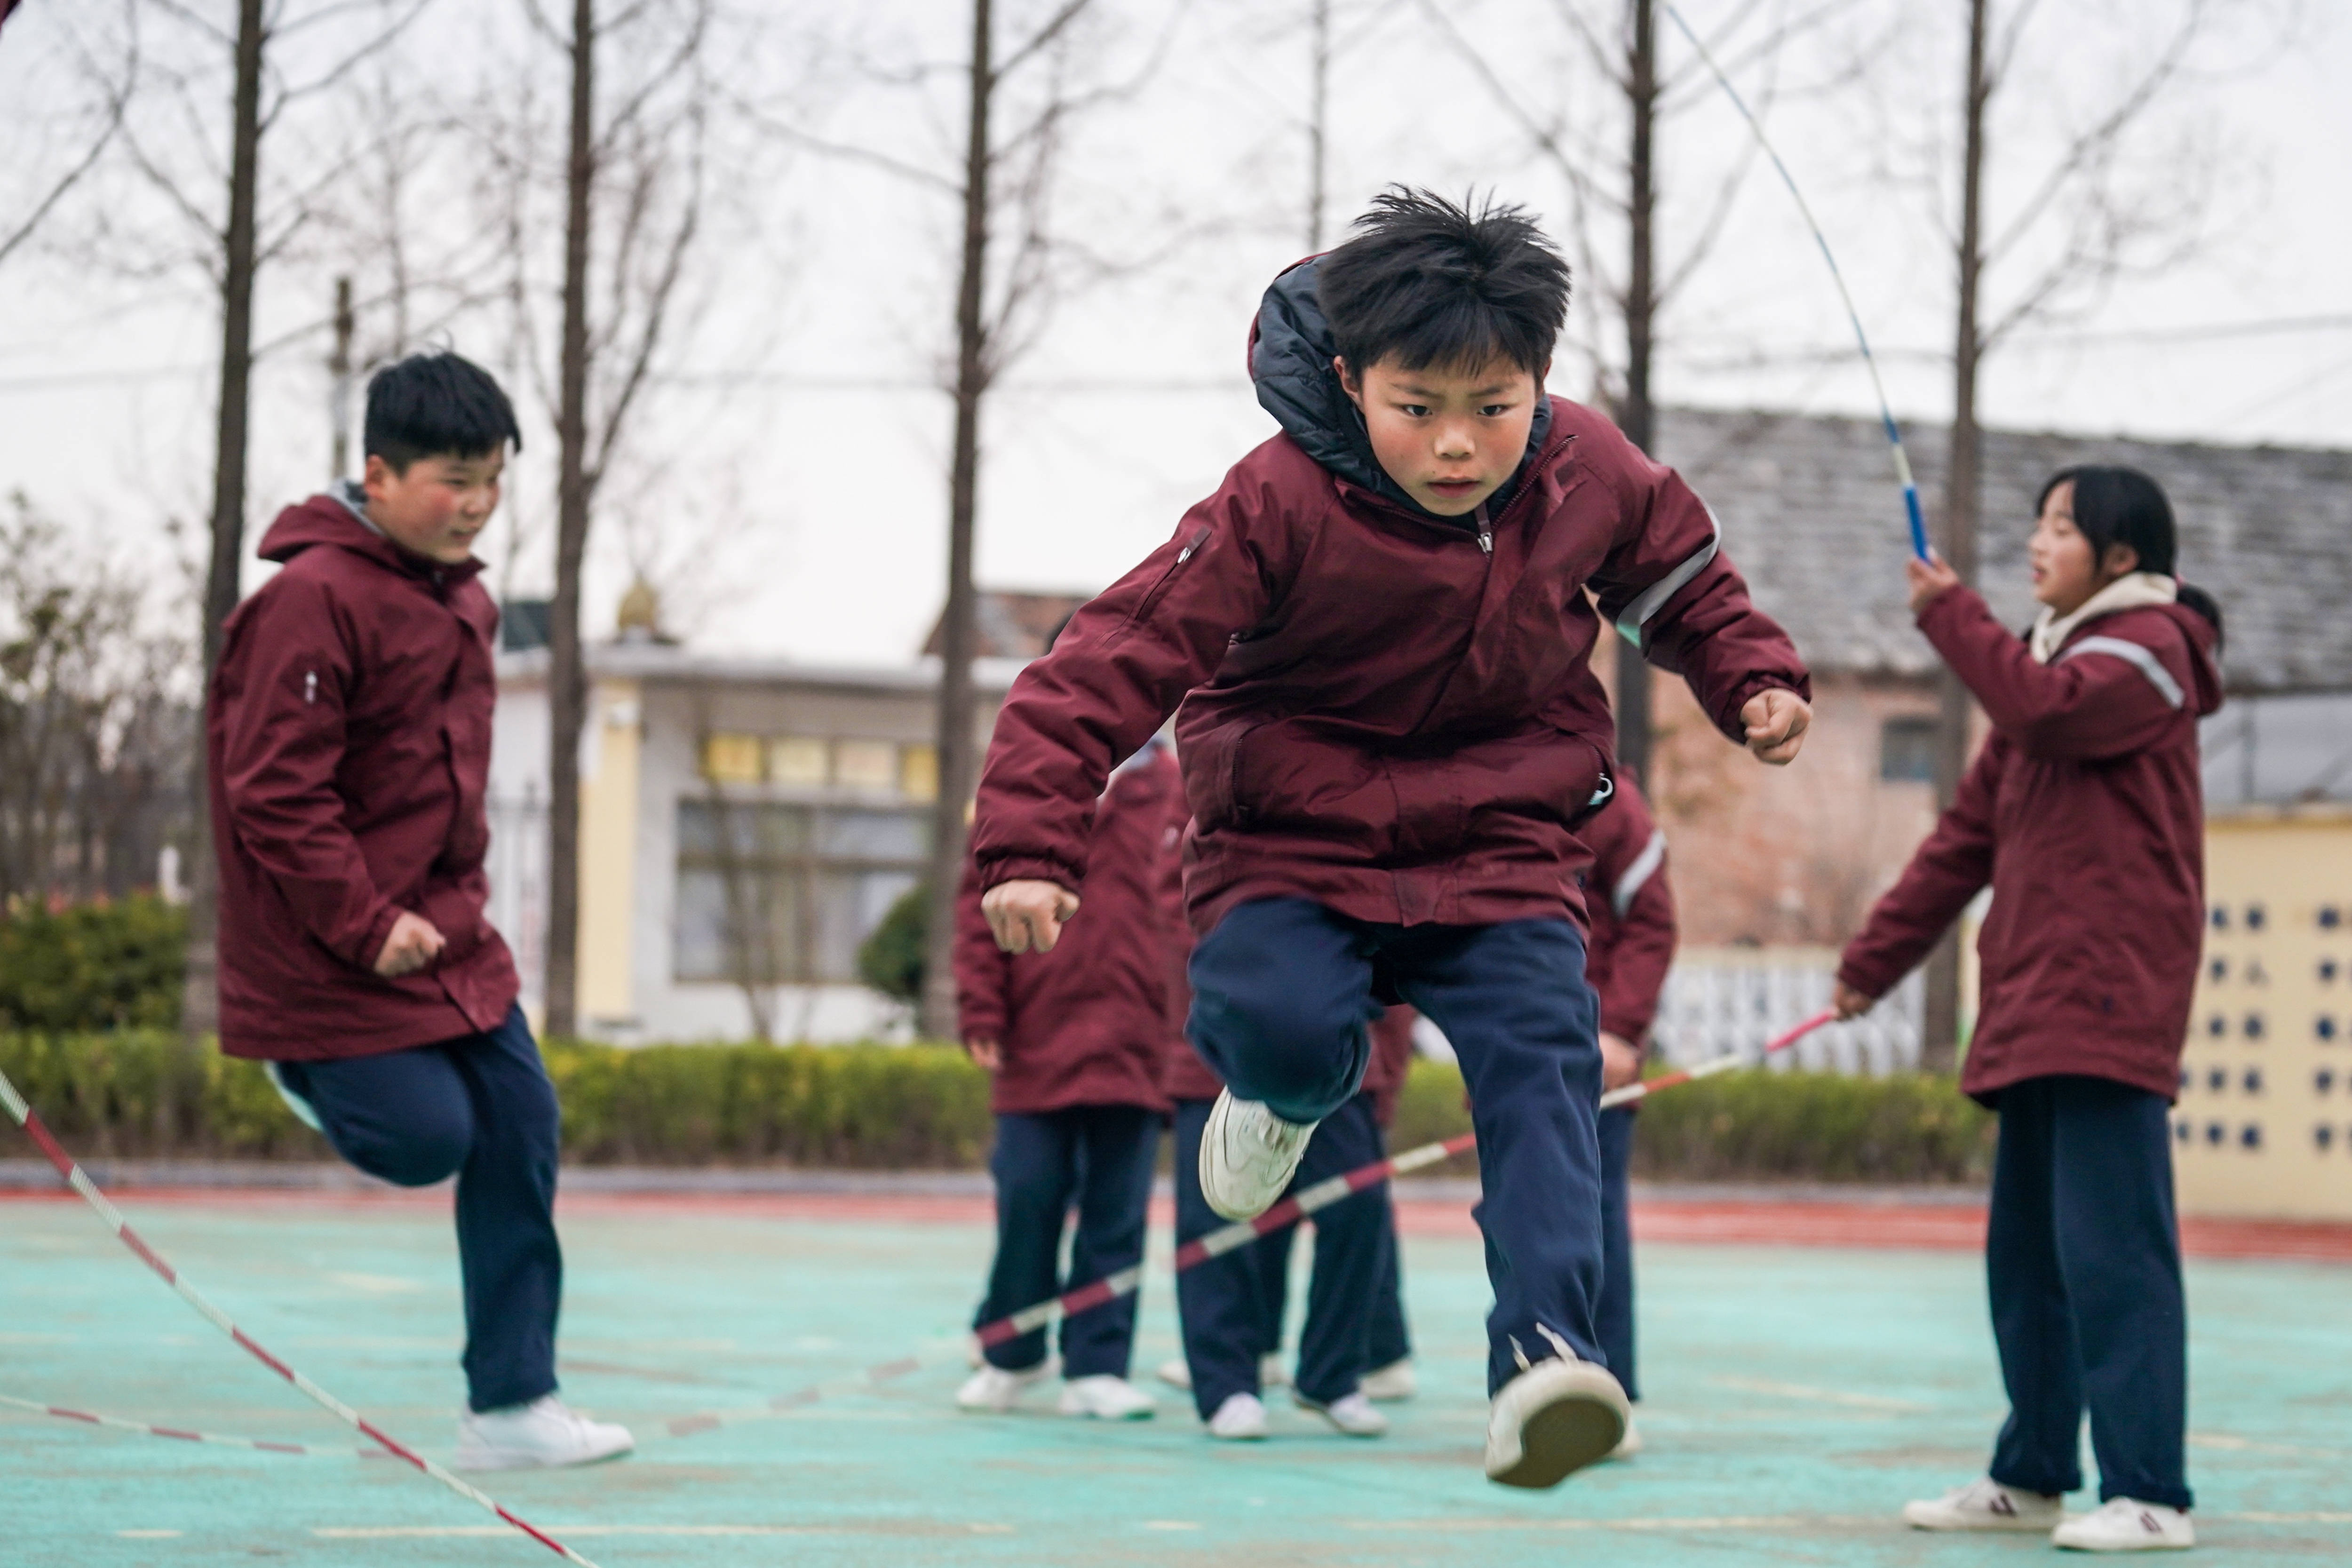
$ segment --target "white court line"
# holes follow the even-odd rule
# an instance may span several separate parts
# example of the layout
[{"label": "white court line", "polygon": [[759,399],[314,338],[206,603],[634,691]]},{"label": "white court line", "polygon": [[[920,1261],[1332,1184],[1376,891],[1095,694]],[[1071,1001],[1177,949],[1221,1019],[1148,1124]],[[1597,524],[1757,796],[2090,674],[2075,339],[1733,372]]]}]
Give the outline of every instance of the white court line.
[{"label": "white court line", "polygon": [[[1445,1518],[1395,1521],[1345,1521],[1344,1528],[1365,1531],[1503,1531],[1668,1532],[1756,1530],[1853,1529],[1900,1531],[1906,1529],[1898,1514],[1890,1512],[1862,1515],[1808,1515],[1653,1516],[1612,1520],[1525,1518],[1481,1519]],[[2278,1512],[2274,1511],[2210,1512],[2200,1509],[2194,1517],[2209,1523],[2352,1525],[2352,1512],[2332,1511]]]},{"label": "white court line", "polygon": [[1850,1407],[1904,1413],[1923,1413],[1934,1407],[1918,1402],[1858,1394],[1800,1384],[1739,1377],[1716,1377],[1708,1380],[1714,1385],[1744,1391],[1835,1405]]}]

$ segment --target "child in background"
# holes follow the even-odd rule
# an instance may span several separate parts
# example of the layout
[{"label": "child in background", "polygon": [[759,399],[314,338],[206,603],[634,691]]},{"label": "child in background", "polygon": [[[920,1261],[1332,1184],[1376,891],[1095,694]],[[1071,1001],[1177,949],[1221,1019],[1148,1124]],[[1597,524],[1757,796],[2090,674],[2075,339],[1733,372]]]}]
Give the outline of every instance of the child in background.
[{"label": "child in background", "polygon": [[[983,1324],[1140,1262],[1160,1121],[1169,1107],[1157,1080],[1176,1030],[1164,954],[1182,920],[1167,889],[1184,816],[1178,765],[1167,747],[1153,742],[1114,774],[1096,815],[1083,892],[1097,917],[1051,956],[1016,965],[995,943],[980,911],[980,889],[967,876],[954,950],[961,1037],[971,1058],[989,1073],[997,1134],[990,1165],[997,1191],[998,1246],[977,1323]],[[1139,1294],[1062,1321],[1060,1414],[1109,1420],[1150,1417],[1156,1402],[1128,1381]],[[1045,1329],[992,1347],[956,1398],[966,1411],[1004,1413],[1051,1370]],[[1075,1198],[1078,1213],[1066,1285],[1059,1269],[1064,1223]]]},{"label": "child in background", "polygon": [[[1388,1196],[1379,1263],[1367,1322],[1366,1370],[1358,1384],[1364,1396],[1376,1404],[1411,1399],[1416,1392],[1410,1340],[1402,1300],[1401,1254],[1397,1240],[1392,1188],[1382,1187]],[[1300,1227],[1294,1224],[1269,1234],[1242,1252],[1255,1261],[1261,1354],[1259,1382],[1261,1389],[1289,1385],[1290,1376],[1282,1355],[1292,1250]],[[1412,1052],[1413,1010],[1401,1005],[1389,1008],[1372,1026],[1373,1055],[1363,1092],[1370,1097],[1384,1153]],[[1187,1362],[1180,1356],[1159,1368],[1161,1380],[1189,1391],[1192,1386]],[[1208,1084],[1194,1092],[1213,1099],[1214,1082],[1194,1058],[1184,1070],[1188,1081]]]},{"label": "child in background", "polygon": [[1322,1122],[1357,1103],[1378,995],[1427,1013],[1455,1045],[1475,1104],[1490,1278],[1487,1476],[1502,1485],[1546,1488],[1615,1449],[1630,1410],[1593,1331],[1601,1268],[1597,1017],[1584,967],[1576,825],[1609,791],[1611,717],[1589,662],[1601,609],[1652,664],[1684,675],[1713,724],[1768,763],[1793,760],[1810,719],[1808,674],[1785,635],[1752,606],[1708,510],[1674,473],[1646,459],[1604,416],[1542,391],[1569,299],[1568,268],[1523,211],[1400,190],[1382,195],[1339,248],[1286,269],[1268,289],[1253,331],[1252,374],[1283,431],[1245,457],[1157,552],[1077,614],[1055,651],[1024,669],[1000,711],[979,791],[973,840],[990,925],[1008,952],[1049,951],[1080,905],[1090,815],[1108,772],[1174,713],[1194,825],[1184,884],[1194,930],[1190,1037],[1227,1086],[1197,1129],[1202,1203],[1224,1218],[1254,1217],[1288,1189]]},{"label": "child in background", "polygon": [[[1176,1277],[1184,1355],[1184,1378],[1211,1436],[1228,1441],[1257,1440],[1268,1436],[1263,1390],[1279,1375],[1280,1298],[1273,1295],[1268,1271],[1286,1267],[1293,1226],[1187,1268]],[[1377,1437],[1389,1425],[1360,1387],[1369,1362],[1373,1304],[1385,1258],[1393,1260],[1388,1185],[1384,1181],[1318,1211],[1307,1305],[1293,1384],[1295,1401],[1349,1436]],[[1223,1084],[1195,1049],[1180,1042],[1169,1057],[1167,1088],[1174,1103],[1177,1241],[1179,1247],[1226,1223],[1206,1201],[1198,1174],[1200,1142]],[[1379,1161],[1382,1152],[1373,1097],[1366,1091],[1320,1122],[1295,1174],[1300,1188]]]},{"label": "child in background", "polygon": [[[1614,795],[1579,831],[1594,859],[1585,879],[1590,931],[1587,975],[1599,999],[1604,1090],[1637,1082],[1677,937],[1675,906],[1666,874],[1666,844],[1633,773],[1620,772]],[[1629,1201],[1630,1157],[1637,1109],[1628,1105],[1599,1112],[1597,1127],[1602,1163],[1603,1279],[1595,1311],[1596,1331],[1610,1368],[1624,1388],[1629,1401],[1638,1402],[1634,1277]],[[1612,1458],[1628,1458],[1641,1449],[1639,1433],[1629,1417],[1625,1435]]]},{"label": "child in background", "polygon": [[[1920,628],[1982,706],[1992,729],[1948,812],[1843,956],[1835,995],[1841,1016],[1859,1016],[1922,960],[1982,888],[1994,892],[1978,942],[1981,990],[1961,1087],[2000,1115],[1986,1247],[1991,1316],[2011,1411],[1984,1479],[1904,1510],[1921,1530],[2049,1531],[2057,1546],[2091,1551],[2178,1549],[2194,1544],[2185,1470],[2186,1333],[2168,1125],[2202,942],[2202,802],[2198,721],[2220,707],[2220,610],[2208,596],[2177,580],[2174,515],[2160,488],[2137,470],[2096,465],[2063,470],[2043,487],[2028,552],[2041,617],[2021,640],[1941,563],[1911,563],[1912,605]],[[2087,1407],[2104,1506],[2067,1517],[2062,1496],[2080,1487],[2079,1435]]]},{"label": "child in background", "polygon": [[406,1187],[455,1176],[469,1394],[456,1464],[480,1469],[582,1463],[626,1452],[628,1431],[576,1415],[557,1397],[553,1342],[562,1289],[562,1253],[551,1214],[558,1173],[559,1106],[521,1008],[512,955],[485,917],[488,774],[496,688],[491,650],[498,617],[471,548],[497,506],[507,447],[520,440],[509,402],[490,375],[453,353],[414,356],[378,372],[367,391],[364,478],[281,512],[258,552],[285,566],[228,616],[207,706],[207,786],[219,871],[218,974],[222,1050],[264,1060],[295,1110],[358,1169]]}]

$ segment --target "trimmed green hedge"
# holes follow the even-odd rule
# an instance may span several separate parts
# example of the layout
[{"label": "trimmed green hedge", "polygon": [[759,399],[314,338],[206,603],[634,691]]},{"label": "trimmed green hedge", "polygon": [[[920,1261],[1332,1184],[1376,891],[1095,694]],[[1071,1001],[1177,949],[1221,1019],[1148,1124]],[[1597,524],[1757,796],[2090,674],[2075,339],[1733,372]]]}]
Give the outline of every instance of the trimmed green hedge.
[{"label": "trimmed green hedge", "polygon": [[[634,1048],[557,1041],[545,1053],[564,1109],[566,1159],[583,1163],[761,1164],[843,1168],[979,1168],[992,1138],[986,1077],[952,1047],[697,1045]],[[1948,1182],[1979,1179],[1989,1167],[1993,1121],[1945,1079],[1915,1075],[1876,1079],[1756,1071],[1706,1079],[1659,1097],[1642,1110],[1636,1173],[1662,1180]],[[76,1152],[117,1157],[163,1155],[313,1159],[331,1157],[322,1141],[295,1121],[256,1064],[188,1052],[176,1033],[125,1030],[102,1035],[0,1035],[0,1065]],[[1417,1061],[1401,1098],[1392,1146],[1404,1149],[1469,1130],[1459,1076],[1450,1065]],[[1450,1168],[1474,1172],[1474,1157]]]},{"label": "trimmed green hedge", "polygon": [[51,911],[35,905],[0,917],[0,1029],[75,1031],[176,1026],[180,1016],[187,934],[187,911],[150,893],[105,903],[86,904]]}]

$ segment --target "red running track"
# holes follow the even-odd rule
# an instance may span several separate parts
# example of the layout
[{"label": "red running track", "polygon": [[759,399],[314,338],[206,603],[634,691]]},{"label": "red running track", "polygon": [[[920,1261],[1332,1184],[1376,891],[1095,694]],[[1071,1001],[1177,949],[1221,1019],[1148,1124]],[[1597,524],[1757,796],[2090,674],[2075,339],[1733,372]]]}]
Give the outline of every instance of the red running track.
[{"label": "red running track", "polygon": [[[1982,1205],[1952,1203],[1837,1202],[1809,1195],[1782,1200],[1745,1194],[1736,1199],[1670,1198],[1635,1201],[1633,1216],[1637,1238],[1645,1242],[1976,1251],[1982,1246],[1986,1217]],[[857,1223],[986,1224],[993,1217],[991,1201],[981,1194],[581,1194],[562,1200],[568,1214],[619,1217],[679,1215]],[[2352,1262],[2352,1224],[2212,1218],[2190,1218],[2183,1222],[2184,1249],[2190,1257]],[[131,1186],[118,1193],[142,1204],[299,1212],[446,1206],[442,1192],[336,1192]],[[1450,1197],[1415,1197],[1404,1183],[1398,1205],[1400,1229],[1410,1235],[1475,1237],[1467,1205]],[[70,1193],[0,1192],[0,1203],[76,1202]],[[1154,1205],[1154,1222],[1164,1231],[1172,1225],[1171,1208],[1164,1199]]]}]

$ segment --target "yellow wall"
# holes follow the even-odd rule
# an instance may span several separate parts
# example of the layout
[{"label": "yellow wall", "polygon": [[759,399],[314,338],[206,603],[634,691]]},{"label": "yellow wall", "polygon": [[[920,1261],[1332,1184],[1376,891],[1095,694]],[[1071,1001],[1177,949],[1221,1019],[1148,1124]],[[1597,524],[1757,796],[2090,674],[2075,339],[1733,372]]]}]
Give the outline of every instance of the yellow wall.
[{"label": "yellow wall", "polygon": [[581,788],[577,1007],[583,1024],[633,1016],[632,934],[643,709],[637,682],[603,679],[593,689],[590,715],[594,762],[593,771],[584,770]]},{"label": "yellow wall", "polygon": [[2176,1171],[2182,1211],[2198,1215],[2352,1219],[2352,814],[2336,808],[2230,816],[2209,825],[2206,951],[2182,1064],[2189,1076],[2174,1115]]}]

